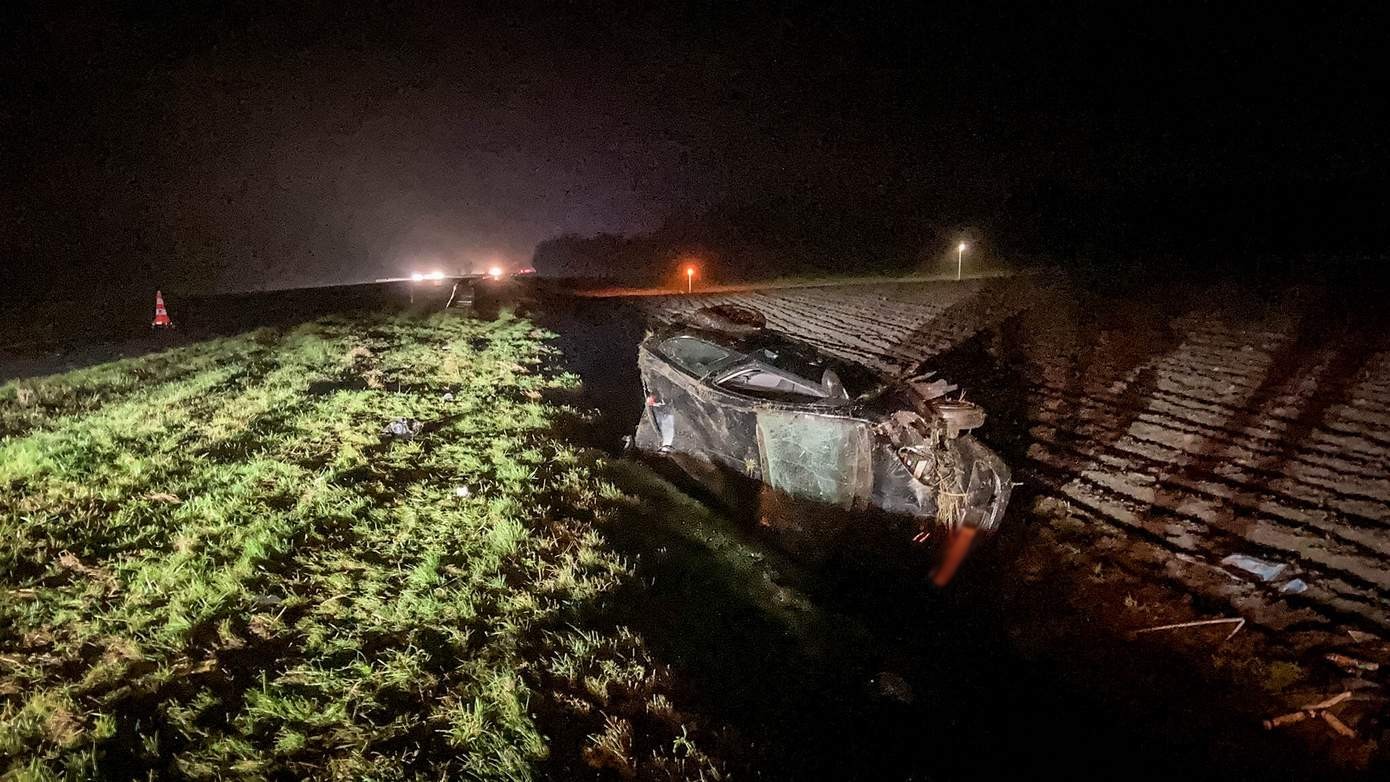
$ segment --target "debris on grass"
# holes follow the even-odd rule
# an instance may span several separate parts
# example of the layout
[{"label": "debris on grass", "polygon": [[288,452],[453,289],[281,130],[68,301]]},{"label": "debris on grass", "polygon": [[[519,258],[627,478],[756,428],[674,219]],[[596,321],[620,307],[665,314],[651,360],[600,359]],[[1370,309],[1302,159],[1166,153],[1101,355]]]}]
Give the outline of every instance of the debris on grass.
[{"label": "debris on grass", "polygon": [[412,439],[422,431],[422,423],[416,419],[397,418],[383,428],[382,435],[403,439]]}]

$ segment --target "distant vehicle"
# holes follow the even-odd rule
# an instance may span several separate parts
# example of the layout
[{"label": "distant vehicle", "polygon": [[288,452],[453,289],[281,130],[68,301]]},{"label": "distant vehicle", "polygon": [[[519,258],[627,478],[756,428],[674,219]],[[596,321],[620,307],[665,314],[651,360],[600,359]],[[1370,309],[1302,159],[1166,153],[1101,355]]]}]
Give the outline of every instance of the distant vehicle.
[{"label": "distant vehicle", "polygon": [[[1010,472],[998,456],[968,433],[985,422],[984,411],[974,403],[946,398],[954,386],[927,376],[887,383],[863,367],[837,361],[806,344],[766,328],[764,316],[750,308],[726,305],[699,310],[682,323],[657,328],[639,346],[639,368],[647,402],[632,443],[638,451],[669,459],[727,505],[756,510],[759,524],[772,530],[790,549],[812,553],[835,549],[846,532],[895,545],[929,544],[933,582],[940,586],[950,581],[978,538],[998,530],[1011,492]],[[869,523],[881,529],[846,529]]]},{"label": "distant vehicle", "polygon": [[494,318],[504,309],[519,309],[526,304],[527,292],[517,279],[517,273],[507,274],[504,269],[493,267],[485,273],[471,273],[446,275],[441,272],[413,273],[409,278],[396,278],[378,279],[377,283],[406,282],[410,284],[411,301],[415,302],[417,289],[426,288],[438,288],[442,291],[447,283],[447,299],[444,304],[445,309],[458,309],[470,311],[482,317]]}]

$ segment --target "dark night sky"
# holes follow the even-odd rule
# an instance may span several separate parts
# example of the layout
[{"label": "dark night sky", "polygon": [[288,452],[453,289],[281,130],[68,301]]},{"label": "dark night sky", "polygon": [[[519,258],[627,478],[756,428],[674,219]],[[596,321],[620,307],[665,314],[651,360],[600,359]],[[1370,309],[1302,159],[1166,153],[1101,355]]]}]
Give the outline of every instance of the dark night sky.
[{"label": "dark night sky", "polygon": [[19,289],[42,288],[61,271],[103,281],[201,288],[242,288],[328,282],[400,273],[417,264],[526,263],[536,242],[559,233],[650,231],[672,212],[761,199],[799,201],[929,234],[934,226],[985,225],[1000,248],[1064,253],[1094,235],[1143,249],[1181,246],[1384,252],[1386,133],[1373,119],[1387,85],[1374,80],[1386,27],[1372,4],[1305,5],[1277,17],[1257,5],[1171,4],[1150,12],[1095,4],[990,13],[973,4],[899,11],[784,3],[759,7],[710,2],[641,13],[621,4],[563,4],[460,11],[457,4],[381,3],[356,11],[339,2],[285,5],[234,1],[149,10],[98,2],[5,11],[1,261]]}]

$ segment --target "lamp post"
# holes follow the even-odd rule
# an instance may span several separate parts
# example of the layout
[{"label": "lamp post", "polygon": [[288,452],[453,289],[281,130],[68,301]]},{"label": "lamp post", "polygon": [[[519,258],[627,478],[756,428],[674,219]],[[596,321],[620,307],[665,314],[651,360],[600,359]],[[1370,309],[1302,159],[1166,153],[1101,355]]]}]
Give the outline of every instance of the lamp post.
[{"label": "lamp post", "polygon": [[967,247],[967,243],[963,241],[958,244],[958,256],[957,277],[957,281],[961,280],[962,273],[963,253]]},{"label": "lamp post", "polygon": [[693,277],[695,270],[694,265],[687,265],[686,269],[687,283],[687,294],[691,293],[693,290]]}]

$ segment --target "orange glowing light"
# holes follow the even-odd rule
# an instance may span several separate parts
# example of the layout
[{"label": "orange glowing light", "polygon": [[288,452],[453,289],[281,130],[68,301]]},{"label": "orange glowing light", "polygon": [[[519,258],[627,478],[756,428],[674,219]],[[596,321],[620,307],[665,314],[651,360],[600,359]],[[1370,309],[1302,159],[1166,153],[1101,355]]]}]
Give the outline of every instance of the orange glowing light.
[{"label": "orange glowing light", "polygon": [[500,280],[503,274],[503,269],[499,266],[493,266],[488,270],[488,275],[495,280]]}]

